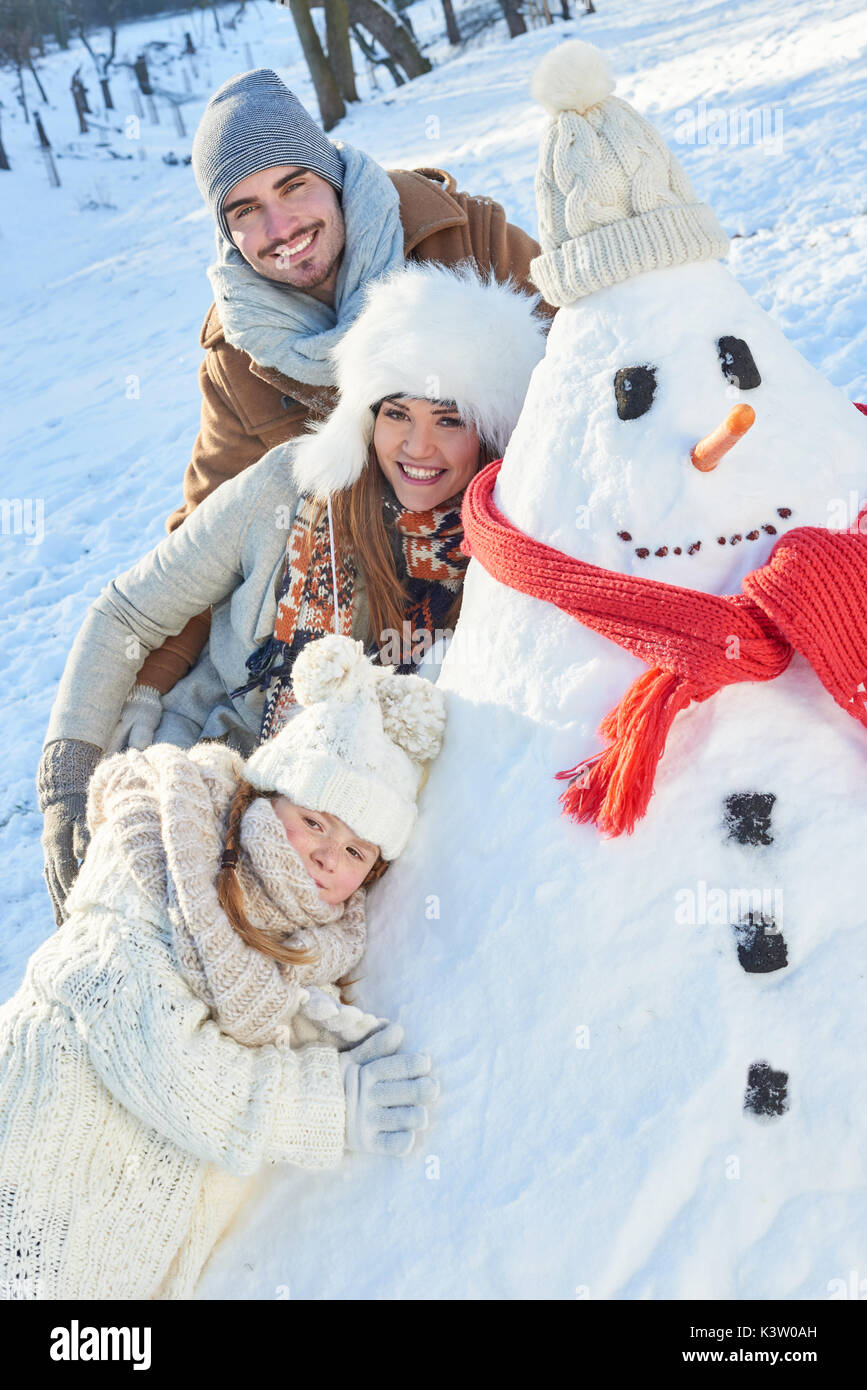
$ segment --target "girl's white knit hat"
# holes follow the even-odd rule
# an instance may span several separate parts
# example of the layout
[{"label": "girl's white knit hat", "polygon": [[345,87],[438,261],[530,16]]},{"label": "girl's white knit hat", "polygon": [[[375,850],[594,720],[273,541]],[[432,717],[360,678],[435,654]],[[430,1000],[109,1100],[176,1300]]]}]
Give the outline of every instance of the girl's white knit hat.
[{"label": "girl's white knit hat", "polygon": [[531,262],[530,277],[547,302],[559,308],[590,293],[648,271],[725,256],[730,243],[708,204],[700,203],[682,167],[650,123],[625,102],[612,95],[615,83],[604,55],[591,45],[575,39],[558,45],[547,54],[533,74],[532,92],[551,118],[542,139],[535,184],[542,254]]},{"label": "girl's white knit hat", "polygon": [[339,818],[359,837],[378,846],[384,859],[396,859],[407,843],[417,816],[416,801],[424,766],[439,753],[445,722],[445,698],[433,683],[415,676],[394,674],[393,668],[375,666],[365,657],[362,642],[331,634],[306,644],[293,665],[293,694],[303,708],[284,725],[277,735],[257,749],[245,765],[245,778],[262,792],[280,792],[296,804]]},{"label": "girl's white knit hat", "polygon": [[546,324],[532,313],[538,301],[513,285],[482,278],[469,262],[451,269],[434,263],[409,264],[368,286],[363,310],[332,351],[339,401],[328,419],[296,442],[293,449],[293,473],[301,492],[321,498],[352,485],[365,471],[374,424],[373,407],[386,397],[394,395],[455,403],[458,412],[498,454],[502,454],[519,415],[533,369],[544,353]]}]

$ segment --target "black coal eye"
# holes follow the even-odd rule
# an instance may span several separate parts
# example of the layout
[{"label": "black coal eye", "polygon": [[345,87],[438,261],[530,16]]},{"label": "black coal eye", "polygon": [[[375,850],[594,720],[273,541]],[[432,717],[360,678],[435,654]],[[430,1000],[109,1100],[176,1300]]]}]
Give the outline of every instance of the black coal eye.
[{"label": "black coal eye", "polygon": [[617,370],[614,381],[618,417],[622,420],[639,418],[648,411],[652,403],[656,386],[656,377],[654,368],[645,365]]},{"label": "black coal eye", "polygon": [[761,382],[761,377],[747,343],[742,339],[725,335],[718,340],[717,347],[723,373],[729,383],[742,390],[755,389]]}]

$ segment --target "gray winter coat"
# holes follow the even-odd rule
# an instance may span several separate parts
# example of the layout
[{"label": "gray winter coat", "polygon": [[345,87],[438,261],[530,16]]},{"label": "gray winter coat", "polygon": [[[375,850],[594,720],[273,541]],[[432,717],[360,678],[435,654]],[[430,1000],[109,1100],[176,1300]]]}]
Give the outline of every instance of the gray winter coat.
[{"label": "gray winter coat", "polygon": [[[137,673],[149,652],[180,631],[191,617],[214,605],[209,642],[193,669],[163,699],[164,714],[155,739],[188,747],[200,739],[229,735],[228,741],[246,756],[256,745],[265,695],[256,689],[232,701],[228,693],[250,679],[245,663],[252,650],[273,634],[284,554],[299,500],[290,469],[293,443],[272,448],[261,460],[215,490],[192,513],[185,523],[130,569],[107,585],[90,607],[67,660],[49,722],[46,744],[58,739],[79,739],[105,749]],[[353,636],[365,638],[368,620],[367,605],[359,575]]]}]

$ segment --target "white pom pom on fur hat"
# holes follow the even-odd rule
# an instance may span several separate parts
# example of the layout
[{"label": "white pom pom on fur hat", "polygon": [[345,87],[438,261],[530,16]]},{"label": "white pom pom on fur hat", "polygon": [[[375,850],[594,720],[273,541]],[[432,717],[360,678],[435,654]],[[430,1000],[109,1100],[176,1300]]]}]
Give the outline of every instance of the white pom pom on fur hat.
[{"label": "white pom pom on fur hat", "polygon": [[329,417],[291,445],[293,474],[301,492],[321,498],[354,484],[367,465],[374,424],[373,407],[387,396],[401,395],[423,399],[453,401],[461,415],[497,453],[502,454],[518,418],[533,369],[544,353],[546,324],[532,312],[538,300],[510,284],[482,278],[470,262],[452,268],[433,263],[410,263],[368,286],[361,316],[349,327],[333,351],[339,400]]},{"label": "white pom pom on fur hat", "polygon": [[273,738],[257,749],[244,766],[244,777],[260,791],[281,793],[297,805],[337,817],[362,838],[378,846],[385,860],[395,859],[404,849],[417,817],[416,801],[426,764],[439,753],[445,725],[445,697],[432,682],[411,675],[397,676],[391,667],[376,666],[365,657],[362,642],[332,633],[308,643],[295,660],[292,674],[293,692],[301,707]]}]

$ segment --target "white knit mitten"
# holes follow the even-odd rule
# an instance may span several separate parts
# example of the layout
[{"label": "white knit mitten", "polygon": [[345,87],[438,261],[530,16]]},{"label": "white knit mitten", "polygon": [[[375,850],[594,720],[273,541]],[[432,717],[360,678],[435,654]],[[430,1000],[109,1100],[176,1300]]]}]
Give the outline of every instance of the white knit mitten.
[{"label": "white knit mitten", "polygon": [[106,754],[123,751],[127,748],[143,750],[152,744],[163,713],[160,692],[154,687],[143,684],[135,684],[122,707],[120,715],[106,747]]},{"label": "white knit mitten", "polygon": [[438,1083],[428,1075],[431,1065],[430,1058],[424,1054],[409,1054],[400,1051],[404,1036],[402,1026],[394,1023],[385,1026],[354,1047],[340,1054],[339,1060],[346,1100],[346,1146],[350,1151],[405,1156],[412,1150],[415,1131],[427,1128],[428,1118],[425,1106],[433,1102],[438,1094]]}]

